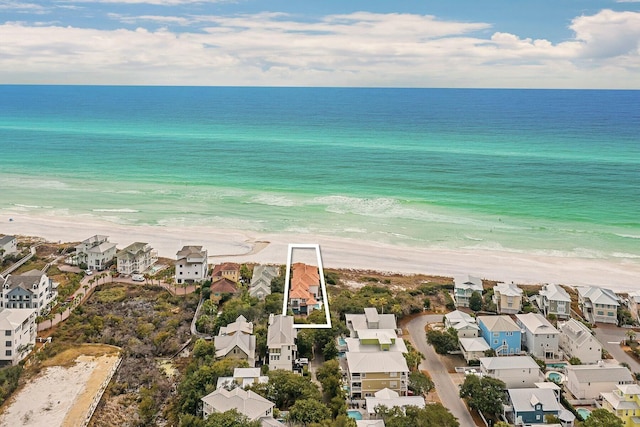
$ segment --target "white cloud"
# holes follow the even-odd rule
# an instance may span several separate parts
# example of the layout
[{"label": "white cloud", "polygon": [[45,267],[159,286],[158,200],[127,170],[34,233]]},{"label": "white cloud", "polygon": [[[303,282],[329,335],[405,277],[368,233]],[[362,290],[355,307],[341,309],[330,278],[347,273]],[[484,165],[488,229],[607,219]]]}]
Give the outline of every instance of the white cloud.
[{"label": "white cloud", "polygon": [[37,14],[48,13],[49,9],[41,5],[33,3],[22,2],[16,1],[2,0],[0,3],[0,10],[7,10],[22,13],[33,13]]},{"label": "white cloud", "polygon": [[[17,23],[0,24],[0,83],[48,83],[255,85],[367,86],[474,87],[602,87],[639,88],[640,54],[636,46],[640,38],[640,13],[606,11],[590,16],[582,16],[573,20],[571,27],[576,33],[575,39],[555,44],[543,39],[521,38],[513,34],[490,31],[490,24],[442,21],[430,16],[360,12],[347,15],[331,15],[314,22],[304,22],[282,13],[266,13],[228,17],[220,16],[131,16],[114,15],[110,17],[140,27],[136,29],[103,30],[56,26],[38,27]],[[166,29],[151,31],[144,28],[149,22],[170,26],[179,25],[184,32],[172,32]],[[197,30],[186,25],[197,25]]]},{"label": "white cloud", "polygon": [[202,4],[206,3],[210,4],[215,3],[235,3],[237,0],[66,0],[70,2],[81,3],[94,3],[117,4],[144,4],[160,6],[172,6],[201,3]]}]

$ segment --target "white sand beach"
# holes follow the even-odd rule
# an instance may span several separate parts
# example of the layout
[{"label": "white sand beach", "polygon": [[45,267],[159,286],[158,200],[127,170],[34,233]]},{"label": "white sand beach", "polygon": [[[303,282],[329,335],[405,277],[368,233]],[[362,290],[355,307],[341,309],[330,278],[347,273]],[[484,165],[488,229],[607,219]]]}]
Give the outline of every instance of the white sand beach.
[{"label": "white sand beach", "polygon": [[341,268],[366,269],[405,274],[418,273],[448,276],[471,274],[494,280],[511,281],[522,284],[555,283],[570,285],[592,285],[605,286],[620,292],[638,289],[640,274],[640,261],[627,259],[605,259],[547,256],[526,253],[479,249],[469,250],[452,250],[414,247],[402,247],[361,240],[302,234],[269,234],[210,228],[192,227],[129,226],[77,217],[27,216],[13,213],[10,222],[7,214],[0,216],[0,233],[18,235],[39,236],[51,241],[71,242],[80,241],[96,234],[108,235],[121,248],[135,241],[149,242],[162,257],[174,258],[177,251],[185,244],[203,245],[208,250],[211,263],[226,261],[286,264],[287,248],[288,243],[320,243],[325,268]]}]

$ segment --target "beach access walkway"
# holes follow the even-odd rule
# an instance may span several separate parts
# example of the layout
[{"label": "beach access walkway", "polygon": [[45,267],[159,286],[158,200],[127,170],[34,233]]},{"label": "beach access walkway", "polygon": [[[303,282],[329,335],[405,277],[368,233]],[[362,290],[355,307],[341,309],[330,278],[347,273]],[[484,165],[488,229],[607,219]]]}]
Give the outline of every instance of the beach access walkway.
[{"label": "beach access walkway", "polygon": [[38,325],[38,332],[47,330],[68,319],[73,309],[87,300],[97,286],[107,283],[120,283],[135,286],[142,286],[149,284],[162,287],[173,295],[186,295],[195,292],[197,286],[193,285],[188,286],[171,284],[157,280],[152,280],[151,283],[147,282],[137,282],[127,278],[121,277],[115,278],[103,273],[99,273],[95,275],[85,275],[81,281],[79,287],[72,295],[72,302],[67,306],[65,310],[54,314],[47,320],[42,321]]}]

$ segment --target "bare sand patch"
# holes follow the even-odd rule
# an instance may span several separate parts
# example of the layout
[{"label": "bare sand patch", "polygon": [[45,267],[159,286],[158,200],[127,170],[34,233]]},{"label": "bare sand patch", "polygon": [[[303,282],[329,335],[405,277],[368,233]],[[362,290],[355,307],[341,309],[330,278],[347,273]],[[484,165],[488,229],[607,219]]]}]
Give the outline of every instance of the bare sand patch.
[{"label": "bare sand patch", "polygon": [[119,353],[112,349],[108,354],[103,350],[100,356],[94,351],[84,354],[77,355],[77,349],[72,349],[70,354],[76,358],[69,360],[64,357],[56,358],[60,364],[46,367],[36,376],[30,379],[27,384],[16,393],[1,416],[0,427],[26,426],[31,427],[55,427],[60,426],[71,427],[83,425],[95,397],[104,383],[110,376],[112,370],[119,359]]}]

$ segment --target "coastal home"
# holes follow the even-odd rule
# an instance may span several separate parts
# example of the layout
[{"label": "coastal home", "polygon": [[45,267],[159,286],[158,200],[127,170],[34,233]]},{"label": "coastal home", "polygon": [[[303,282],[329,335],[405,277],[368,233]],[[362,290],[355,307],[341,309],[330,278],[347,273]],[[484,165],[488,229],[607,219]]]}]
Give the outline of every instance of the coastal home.
[{"label": "coastal home", "polygon": [[208,267],[208,251],[201,246],[184,246],[176,255],[177,260],[175,262],[175,280],[177,284],[190,283],[198,283],[207,279]]},{"label": "coastal home", "polygon": [[477,319],[482,338],[486,341],[490,348],[494,349],[496,354],[501,356],[512,355],[518,355],[521,351],[521,331],[517,324],[508,316],[478,316]]},{"label": "coastal home", "polygon": [[626,367],[615,364],[609,364],[601,361],[596,365],[567,365],[566,370],[567,380],[564,387],[577,399],[586,399],[590,400],[599,398],[601,393],[609,392],[614,389],[619,385],[635,384],[635,381],[630,371]]},{"label": "coastal home", "polygon": [[13,236],[7,236],[0,237],[0,260],[5,256],[16,254],[18,253],[17,244],[17,238]]},{"label": "coastal home", "polygon": [[4,280],[0,277],[0,308],[21,309],[35,309],[38,315],[43,314],[56,297],[57,293],[54,283],[46,274],[39,270],[34,269],[19,275],[8,275]]},{"label": "coastal home", "polygon": [[236,282],[224,277],[213,282],[210,286],[211,297],[220,297],[226,294],[236,295],[239,291]]},{"label": "coastal home", "polygon": [[250,334],[253,332],[253,323],[247,322],[245,317],[241,315],[235,321],[225,327],[221,327],[217,336],[214,337],[214,346],[216,351],[215,356],[217,359],[230,357],[245,360],[247,360],[250,367],[255,366],[256,336]]},{"label": "coastal home", "polygon": [[602,407],[615,415],[622,420],[625,427],[640,427],[640,386],[636,384],[631,384],[627,385],[617,385],[615,391],[601,393],[602,401]]},{"label": "coastal home", "polygon": [[375,392],[373,396],[365,397],[365,405],[369,418],[375,419],[379,416],[376,412],[376,408],[381,407],[385,407],[389,409],[396,407],[405,409],[408,406],[414,406],[418,408],[425,408],[425,399],[421,396],[400,396],[396,391],[386,388],[383,389]]},{"label": "coastal home", "polygon": [[475,318],[464,312],[457,310],[447,313],[444,317],[444,324],[446,329],[453,328],[457,331],[458,338],[473,338],[478,337],[480,331]]},{"label": "coastal home", "polygon": [[79,265],[82,264],[86,265],[88,269],[103,271],[109,263],[113,260],[116,255],[116,244],[109,242],[108,236],[100,235],[95,235],[82,241],[79,245],[75,246],[74,263]]},{"label": "coastal home", "polygon": [[372,329],[381,330],[390,330],[397,331],[396,319],[394,314],[379,314],[376,308],[370,307],[364,309],[364,314],[345,314],[345,321],[350,333],[350,337],[357,338],[359,330],[368,330]]},{"label": "coastal home", "polygon": [[292,266],[291,279],[288,300],[290,307],[294,314],[308,314],[313,311],[321,308],[320,280],[318,268],[313,266],[302,263],[294,263]]},{"label": "coastal home", "polygon": [[293,363],[297,356],[297,347],[295,343],[297,336],[297,331],[294,327],[293,316],[276,315],[270,314],[267,338],[267,355],[269,370],[282,369],[292,371]]},{"label": "coastal home", "polygon": [[528,425],[541,425],[546,424],[546,417],[551,415],[560,418],[562,427],[569,427],[574,425],[575,416],[560,404],[559,399],[554,390],[543,388],[520,388],[520,389],[507,389],[508,402],[505,406],[505,415],[509,421],[517,426]]},{"label": "coastal home", "polygon": [[565,322],[558,323],[558,329],[560,333],[559,340],[559,347],[565,353],[566,357],[571,358],[575,357],[579,359],[581,363],[586,365],[591,364],[595,364],[602,359],[602,346],[598,340],[594,337],[590,329],[580,322],[574,319],[571,319]]},{"label": "coastal home", "polygon": [[16,310],[12,309],[0,308],[0,336],[5,337],[4,351],[0,351],[0,366],[9,365],[16,365],[28,355],[35,345],[37,333],[37,326],[36,321],[37,313],[35,309],[21,309]]},{"label": "coastal home", "polygon": [[571,299],[569,295],[561,286],[554,284],[544,284],[536,299],[538,306],[544,315],[548,316],[551,314],[555,315],[558,319],[567,319],[570,317],[571,305]]},{"label": "coastal home", "polygon": [[273,412],[274,404],[253,391],[246,391],[239,387],[229,391],[224,388],[219,388],[202,398],[203,405],[202,409],[204,419],[208,418],[212,413],[222,413],[234,409],[239,413],[247,417],[251,421],[259,420],[261,425],[278,426],[276,425],[285,426],[273,419]]},{"label": "coastal home", "polygon": [[617,310],[619,306],[619,299],[615,293],[609,289],[597,287],[578,287],[578,303],[583,313],[584,318],[591,324],[598,322],[616,324],[618,323],[617,316]]},{"label": "coastal home", "polygon": [[396,392],[401,396],[406,396],[408,388],[408,381],[409,369],[402,353],[398,352],[379,351],[377,352],[346,352],[346,362],[349,392],[351,398],[359,399],[374,395],[378,391],[388,388]]},{"label": "coastal home", "polygon": [[479,360],[479,358],[484,357],[486,353],[490,348],[486,341],[480,337],[476,337],[474,338],[459,338],[459,347],[462,352],[463,356],[468,363]]},{"label": "coastal home", "polygon": [[560,332],[542,315],[538,313],[529,313],[525,314],[516,314],[516,323],[521,328],[522,334],[522,338],[523,350],[540,359],[552,359],[558,357],[559,353],[559,338]]},{"label": "coastal home", "polygon": [[255,297],[263,301],[267,295],[271,294],[271,283],[273,279],[279,275],[280,271],[278,267],[267,265],[256,265],[253,270],[249,291],[250,296]]},{"label": "coastal home", "polygon": [[359,334],[358,338],[344,338],[345,350],[351,352],[370,352],[385,351],[407,353],[408,351],[405,343],[403,339],[397,337],[394,330],[361,330]]},{"label": "coastal home", "polygon": [[494,290],[493,301],[496,305],[499,314],[514,314],[519,312],[522,308],[522,303],[523,291],[514,284],[513,283],[507,284],[503,283],[499,283],[492,289]]},{"label": "coastal home", "polygon": [[503,381],[507,388],[533,388],[537,382],[543,381],[539,366],[530,356],[514,356],[510,357],[479,357],[481,374]]},{"label": "coastal home", "polygon": [[228,390],[238,387],[245,389],[255,384],[261,383],[264,384],[268,382],[268,376],[262,376],[260,368],[235,368],[231,377],[219,377],[217,382],[216,389],[225,388]]},{"label": "coastal home", "polygon": [[147,243],[139,242],[135,242],[116,253],[117,267],[117,272],[124,275],[137,274],[142,274],[157,262],[157,252]]},{"label": "coastal home", "polygon": [[225,278],[234,282],[238,283],[240,279],[240,265],[236,263],[224,263],[215,265],[212,271],[212,277],[211,275],[212,282]]},{"label": "coastal home", "polygon": [[478,292],[481,296],[483,292],[483,286],[482,281],[480,278],[468,275],[466,278],[454,278],[454,297],[456,306],[463,307],[469,307],[469,301],[471,296],[474,292]]},{"label": "coastal home", "polygon": [[636,291],[629,292],[628,297],[628,306],[632,316],[636,322],[640,323],[640,291],[636,290]]}]

